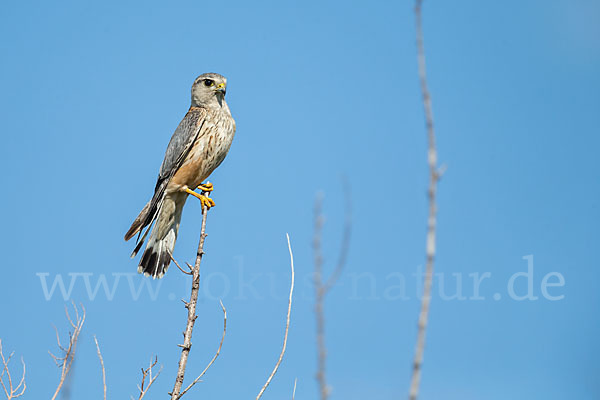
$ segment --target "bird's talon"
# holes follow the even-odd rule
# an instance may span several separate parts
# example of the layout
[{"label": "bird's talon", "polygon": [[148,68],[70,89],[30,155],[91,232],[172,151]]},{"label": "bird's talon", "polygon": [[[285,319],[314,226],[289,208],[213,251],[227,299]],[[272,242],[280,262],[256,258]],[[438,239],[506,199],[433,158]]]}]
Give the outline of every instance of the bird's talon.
[{"label": "bird's talon", "polygon": [[199,189],[203,192],[209,192],[213,191],[213,184],[209,182],[206,182],[208,183],[198,185],[197,189]]},{"label": "bird's talon", "polygon": [[202,195],[200,195],[201,197],[200,199],[202,207],[206,207],[207,210],[214,206],[215,206],[215,202],[210,198]]},{"label": "bird's talon", "polygon": [[206,207],[207,210],[214,206],[215,206],[215,204],[214,200],[213,200],[207,196],[198,193],[188,188],[185,188],[184,191],[189,194],[192,195],[200,200],[202,208]]}]

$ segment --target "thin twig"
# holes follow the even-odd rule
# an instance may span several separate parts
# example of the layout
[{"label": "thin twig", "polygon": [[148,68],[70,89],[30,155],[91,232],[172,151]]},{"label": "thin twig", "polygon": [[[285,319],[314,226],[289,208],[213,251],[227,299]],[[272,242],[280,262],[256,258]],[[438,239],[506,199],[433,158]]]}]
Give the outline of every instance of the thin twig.
[{"label": "thin twig", "polygon": [[[14,354],[14,352],[9,355],[8,358],[5,358],[2,347],[2,341],[0,338],[0,357],[2,361],[3,366],[2,371],[0,374],[0,384],[4,391],[7,400],[15,399],[23,395],[27,387],[25,382],[26,368],[23,358],[21,358],[21,362],[23,367],[23,371],[21,379],[16,387],[13,387],[12,376],[9,369],[8,365],[11,359]],[[5,384],[3,377],[6,372],[6,378],[8,382]]]},{"label": "thin twig", "polygon": [[[152,385],[158,377],[162,371],[162,364],[158,372],[154,377],[152,376],[153,370],[157,363],[157,357],[155,357],[153,362],[151,358],[149,367],[146,369],[142,369],[142,379],[141,384],[138,388],[140,393],[138,400],[142,400],[144,396],[145,396]],[[145,387],[146,379],[148,377],[148,385]]]},{"label": "thin twig", "polygon": [[96,336],[94,334],[94,339],[97,349],[97,354],[100,361],[102,371],[103,389],[103,399],[106,400],[107,389],[106,382],[106,378],[104,362]]},{"label": "thin twig", "polygon": [[183,269],[175,259],[170,251],[169,250],[169,255],[171,259],[175,264],[179,270],[183,273],[187,275],[192,275],[192,267],[188,264],[189,271],[187,271],[183,270]]},{"label": "thin twig", "polygon": [[427,129],[428,147],[429,184],[428,191],[429,212],[427,223],[426,256],[426,268],[422,301],[418,324],[418,331],[409,396],[409,400],[416,400],[418,396],[425,343],[426,330],[431,297],[431,292],[434,269],[434,264],[436,244],[436,216],[437,212],[436,201],[437,184],[440,178],[440,171],[437,166],[437,155],[431,97],[428,88],[426,73],[426,68],[424,44],[422,26],[422,0],[416,0],[415,7],[418,69]]},{"label": "thin twig", "polygon": [[62,356],[56,356],[49,352],[57,365],[61,370],[60,380],[52,399],[55,400],[60,392],[71,369],[74,359],[77,344],[79,335],[80,334],[85,321],[86,313],[84,306],[80,305],[83,314],[80,316],[77,306],[73,303],[72,303],[75,313],[75,322],[72,320],[67,308],[65,305],[65,313],[73,331],[69,333],[69,343],[66,348],[61,345],[58,331],[56,332],[57,338],[57,342],[59,349],[65,354]]},{"label": "thin twig", "polygon": [[218,357],[221,351],[222,346],[225,338],[226,333],[227,319],[227,314],[226,310],[221,301],[220,300],[220,304],[224,315],[223,330],[222,337],[218,348],[216,353],[208,364],[198,377],[187,387],[182,391],[178,398],[180,398],[196,384],[204,375],[207,371],[212,365]]},{"label": "thin twig", "polygon": [[297,378],[295,378],[293,390],[292,396],[292,400],[295,400],[295,396],[297,383]]},{"label": "thin twig", "polygon": [[256,400],[259,400],[269,385],[272,379],[276,373],[282,361],[286,349],[289,329],[292,304],[292,300],[294,285],[294,279],[295,275],[294,268],[294,262],[290,239],[288,234],[286,234],[289,252],[290,256],[291,274],[291,280],[289,296],[287,316],[286,321],[286,325],[282,349],[278,360],[273,370],[262,388],[256,398]]},{"label": "thin twig", "polygon": [[331,389],[326,380],[326,366],[327,352],[325,340],[325,328],[324,301],[327,294],[335,284],[344,269],[347,259],[352,228],[352,210],[350,193],[347,181],[345,179],[343,183],[345,198],[345,220],[341,247],[336,268],[328,280],[324,282],[322,269],[323,265],[322,246],[322,232],[324,221],[324,217],[322,214],[322,207],[323,197],[320,193],[315,200],[314,211],[314,234],[313,243],[315,272],[314,270],[315,292],[315,309],[316,325],[317,347],[317,371],[316,378],[318,382],[320,396],[321,400],[326,400],[329,396]]},{"label": "thin twig", "polygon": [[[185,303],[188,313],[186,328],[184,332],[184,341],[183,345],[179,345],[182,349],[178,367],[178,370],[174,387],[171,393],[171,400],[178,400],[182,395],[181,390],[183,385],[189,353],[192,345],[191,340],[195,321],[197,317],[196,312],[196,308],[200,284],[200,267],[204,251],[203,249],[206,236],[205,229],[206,231],[207,210],[206,206],[202,204],[202,218],[200,238],[197,253],[196,261],[192,273],[192,288],[189,302]],[[203,194],[208,197],[208,192]]]}]

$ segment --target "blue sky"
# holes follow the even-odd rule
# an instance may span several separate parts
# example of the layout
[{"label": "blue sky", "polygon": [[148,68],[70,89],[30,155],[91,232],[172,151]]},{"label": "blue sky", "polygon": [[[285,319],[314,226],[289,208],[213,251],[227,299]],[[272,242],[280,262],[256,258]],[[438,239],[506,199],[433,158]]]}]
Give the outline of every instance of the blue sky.
[{"label": "blue sky", "polygon": [[[353,195],[353,233],[347,269],[327,300],[328,377],[334,399],[392,399],[407,396],[419,305],[415,274],[424,262],[427,172],[424,121],[417,78],[412,2],[124,2],[22,1],[0,5],[0,68],[3,189],[0,238],[2,257],[0,337],[6,352],[13,350],[27,362],[28,399],[46,398],[54,391],[59,375],[47,351],[55,349],[53,323],[65,334],[64,299],[58,286],[51,296],[42,287],[59,279],[74,286],[68,298],[84,304],[88,312],[73,375],[72,398],[101,397],[101,378],[92,335],[98,335],[106,365],[110,399],[135,395],[141,369],[155,353],[165,367],[149,398],[164,396],[173,386],[185,313],[179,298],[188,296],[188,281],[175,267],[158,283],[135,275],[136,262],[129,259],[132,246],[121,238],[151,194],[167,142],[189,105],[189,87],[197,75],[211,70],[229,77],[228,102],[237,121],[237,135],[226,162],[212,175],[217,206],[210,212],[202,288],[188,376],[199,374],[216,350],[222,327],[219,298],[229,310],[228,330],[221,356],[191,395],[212,398],[251,398],[257,394],[280,354],[289,277],[285,232],[289,232],[296,257],[297,286],[287,356],[263,399],[289,397],[296,377],[298,399],[316,398],[311,238],[313,202],[317,191],[324,191],[326,269],[333,270],[339,246],[344,213],[341,175],[348,177]],[[439,186],[438,257],[422,384],[422,399],[594,399],[600,397],[599,370],[598,266],[599,174],[597,167],[600,78],[600,6],[592,0],[427,2],[424,8],[426,48],[440,159],[448,168]],[[175,254],[180,261],[193,261],[199,233],[200,211],[196,201],[187,202]],[[509,294],[510,277],[527,272],[529,255],[533,256],[531,283],[536,300],[514,300]],[[522,297],[527,291],[528,277],[515,276],[513,290]],[[114,292],[90,294],[103,277]],[[472,278],[486,275],[476,300]],[[448,299],[459,283],[464,300]],[[541,289],[545,276],[548,283],[565,284]]]}]

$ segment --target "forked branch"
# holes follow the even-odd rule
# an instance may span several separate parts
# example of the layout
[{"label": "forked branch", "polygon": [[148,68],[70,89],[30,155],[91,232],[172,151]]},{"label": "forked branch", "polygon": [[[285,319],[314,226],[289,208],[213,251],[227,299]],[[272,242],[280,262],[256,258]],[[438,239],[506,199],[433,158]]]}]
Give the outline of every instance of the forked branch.
[{"label": "forked branch", "polygon": [[13,351],[8,357],[4,356],[2,345],[2,341],[0,338],[0,357],[2,361],[2,371],[0,374],[0,385],[1,385],[7,400],[15,399],[21,396],[25,393],[26,387],[25,377],[26,373],[26,366],[23,359],[21,357],[21,361],[23,369],[22,375],[20,380],[16,386],[14,387],[11,373],[9,367],[9,363],[14,353]]},{"label": "forked branch", "polygon": [[138,387],[140,393],[138,399],[138,400],[142,400],[152,385],[161,373],[163,367],[161,366],[158,372],[153,377],[153,369],[156,365],[158,361],[156,356],[153,362],[151,358],[151,360],[148,368],[142,368],[142,378],[141,383]]},{"label": "forked branch", "polygon": [[[188,311],[186,327],[183,333],[184,337],[184,343],[178,346],[182,348],[176,379],[173,390],[170,394],[172,400],[178,400],[199,381],[214,362],[220,353],[226,330],[226,311],[221,302],[222,309],[224,313],[224,327],[222,339],[216,354],[202,373],[187,387],[182,391],[189,354],[193,342],[191,342],[194,324],[197,317],[196,310],[200,284],[200,267],[204,251],[204,244],[206,236],[206,230],[207,210],[206,205],[202,202],[202,218],[200,238],[197,253],[195,265],[193,267],[187,264],[189,270],[187,271],[180,267],[176,261],[177,266],[185,275],[191,275],[192,279],[192,287],[189,301],[184,303]],[[208,196],[209,192],[204,192],[203,195]]]},{"label": "forked branch", "polygon": [[69,333],[69,340],[65,348],[61,343],[58,331],[55,326],[57,343],[62,355],[57,356],[50,352],[49,352],[56,364],[61,370],[59,383],[51,400],[55,400],[60,392],[71,369],[74,359],[79,336],[85,321],[86,314],[84,306],[80,305],[82,312],[80,316],[77,306],[73,303],[72,305],[74,310],[75,320],[72,319],[67,307],[65,305],[65,313],[72,330]]},{"label": "forked branch", "polygon": [[188,391],[198,382],[199,382],[204,375],[212,365],[218,357],[221,351],[224,340],[226,334],[227,320],[227,313],[225,308],[222,302],[220,303],[224,316],[222,337],[218,348],[214,356],[205,368],[195,380],[182,391],[178,398],[180,398]]}]

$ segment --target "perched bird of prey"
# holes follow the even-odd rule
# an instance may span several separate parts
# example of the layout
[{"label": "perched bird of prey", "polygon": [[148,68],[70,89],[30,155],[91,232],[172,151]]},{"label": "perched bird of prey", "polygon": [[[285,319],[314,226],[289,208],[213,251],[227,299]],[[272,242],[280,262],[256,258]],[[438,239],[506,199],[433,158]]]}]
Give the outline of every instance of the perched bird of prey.
[{"label": "perched bird of prey", "polygon": [[[204,194],[213,189],[212,184],[202,184],[222,162],[230,149],[235,132],[235,123],[225,99],[227,80],[221,75],[214,73],[207,73],[197,77],[192,86],[191,95],[191,106],[175,131],[168,145],[152,198],[142,210],[125,235],[126,241],[138,234],[138,243],[132,254],[132,259],[141,248],[149,232],[151,231],[146,248],[139,262],[138,273],[155,278],[162,278],[169,266],[179,227],[182,211],[188,195],[196,196],[207,209],[214,205],[214,201]],[[194,192],[197,188],[201,190],[203,194]],[[147,228],[142,236],[142,231]]]}]

